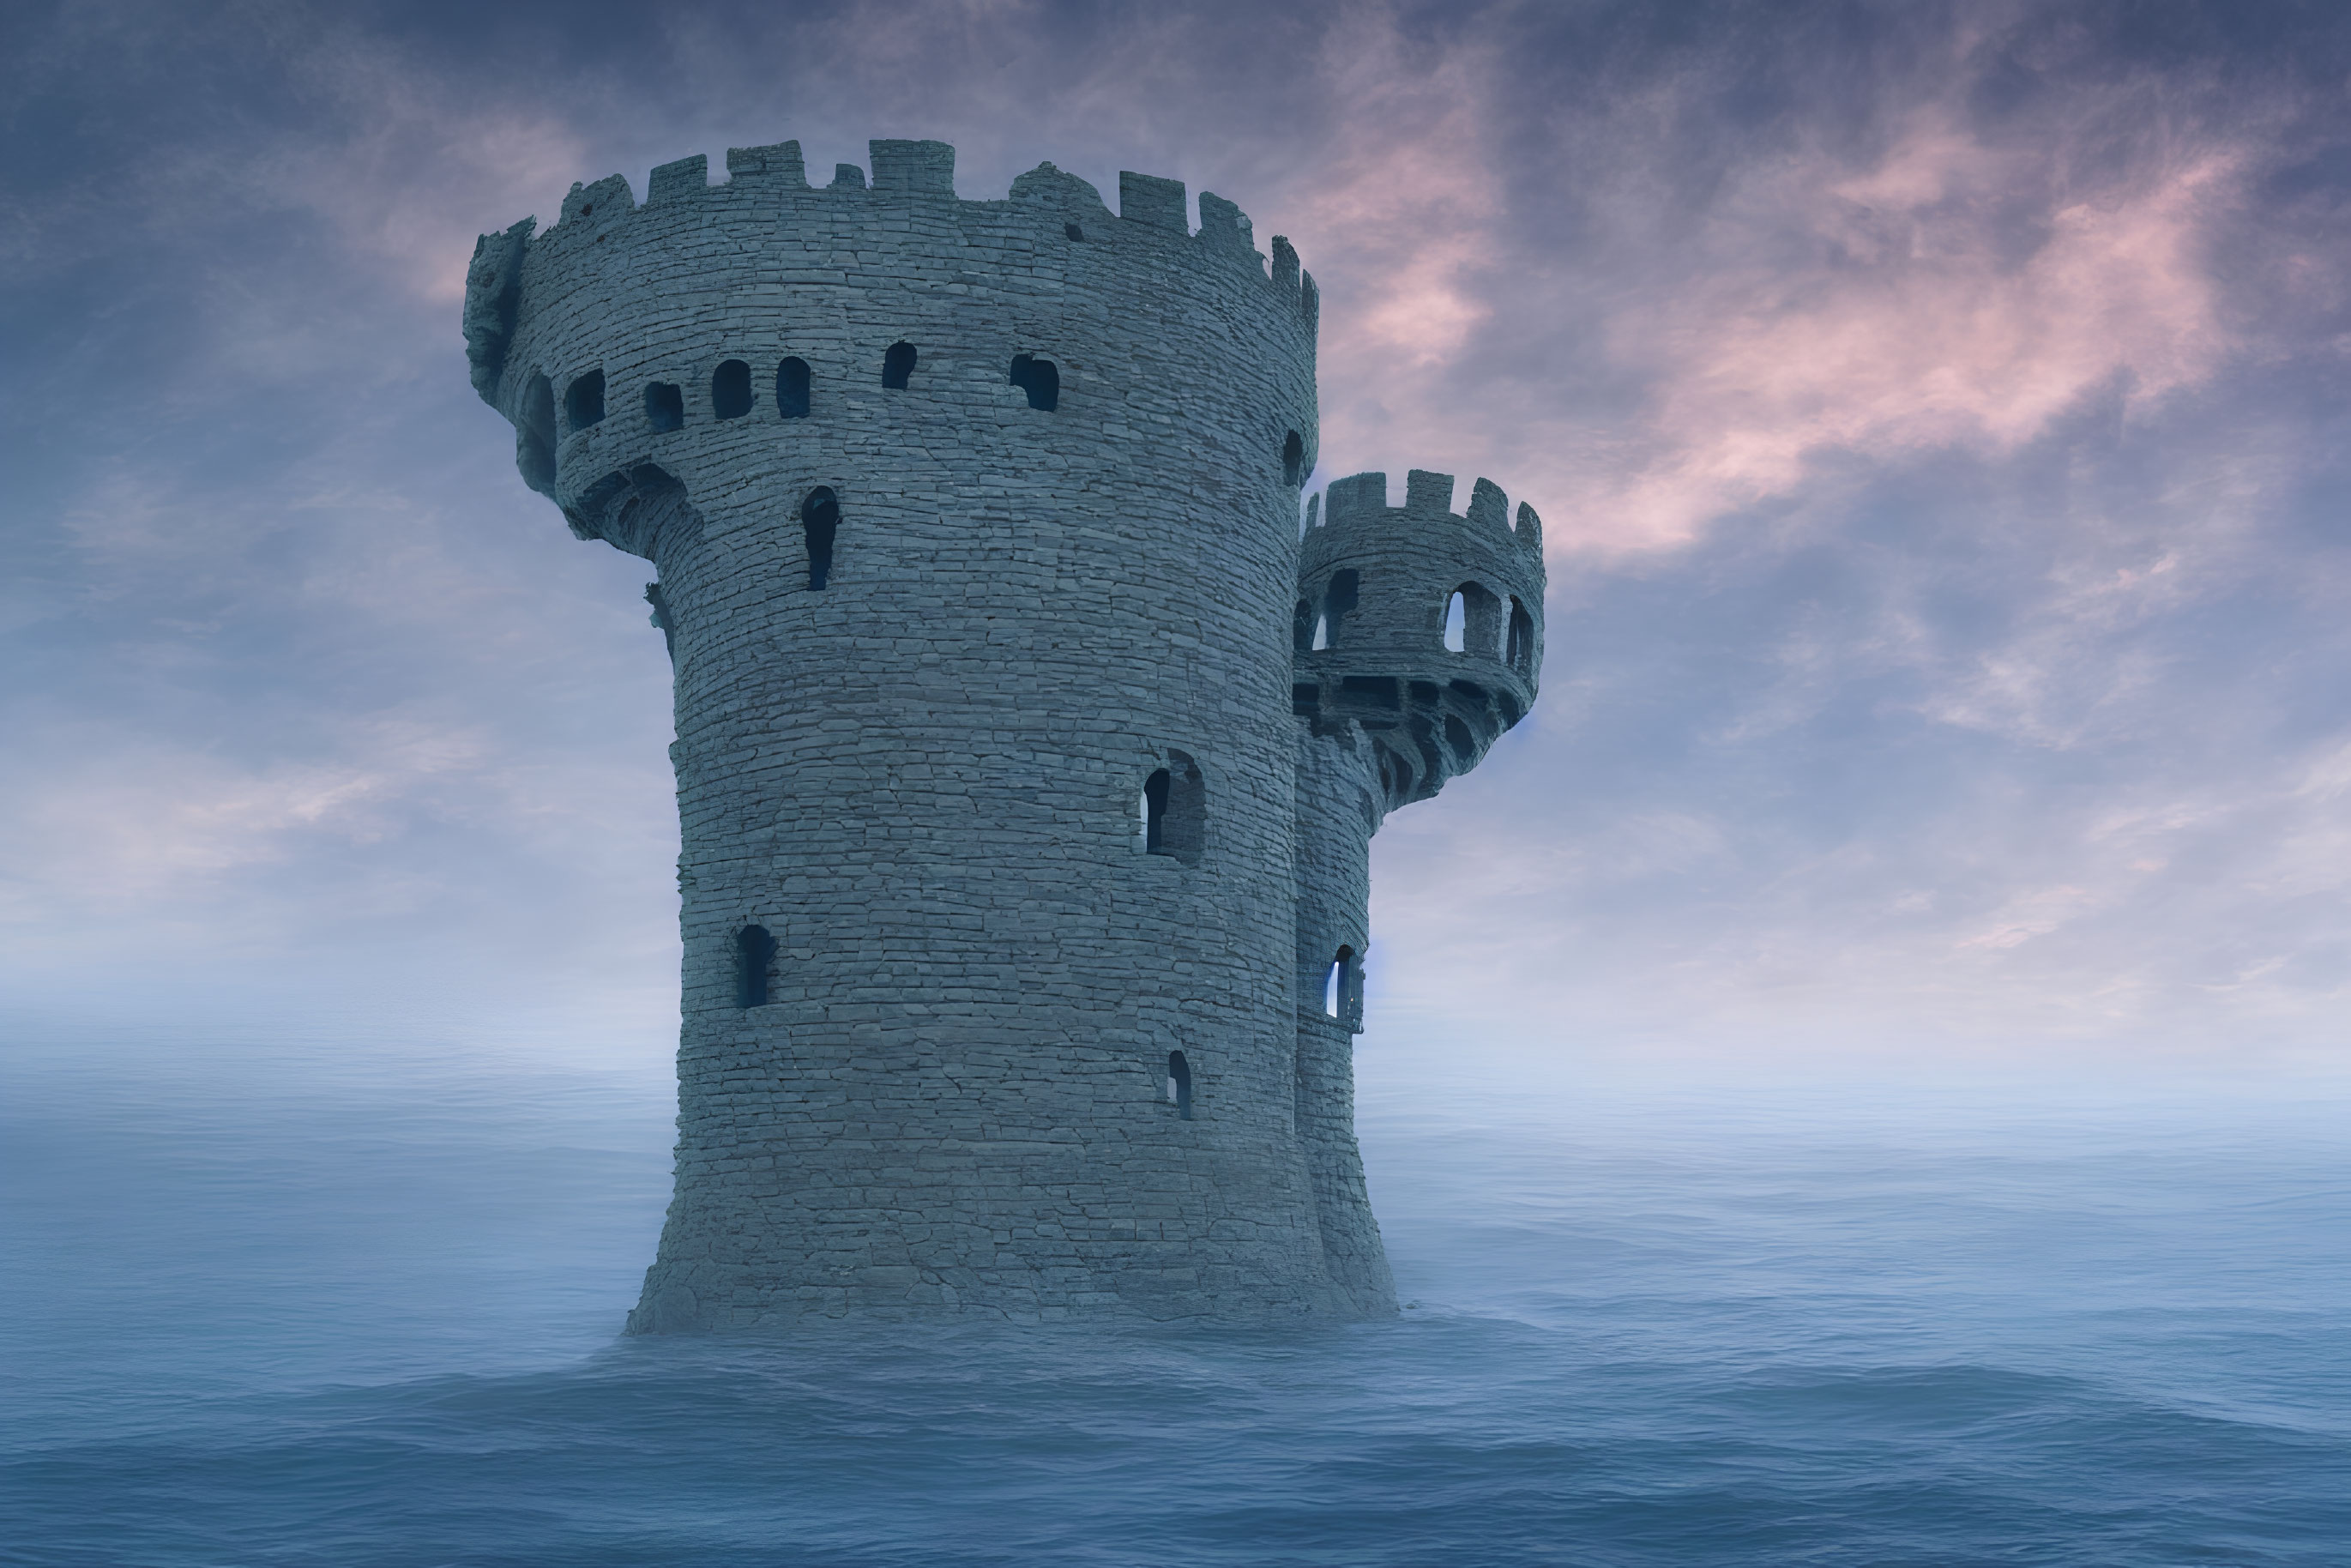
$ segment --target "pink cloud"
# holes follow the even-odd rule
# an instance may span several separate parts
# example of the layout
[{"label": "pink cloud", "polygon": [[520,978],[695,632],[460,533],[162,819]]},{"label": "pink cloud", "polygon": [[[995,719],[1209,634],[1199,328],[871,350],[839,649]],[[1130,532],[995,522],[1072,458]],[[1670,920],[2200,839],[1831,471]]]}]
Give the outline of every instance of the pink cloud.
[{"label": "pink cloud", "polygon": [[[1761,171],[1712,217],[1705,242],[1716,259],[1691,284],[1622,309],[1608,325],[1612,354],[1657,369],[1654,398],[1625,432],[1628,459],[1604,470],[1562,474],[1572,524],[1558,536],[1600,549],[1635,549],[1677,546],[1727,512],[1795,492],[1831,451],[1881,456],[1952,445],[1999,454],[2030,442],[2093,392],[2119,385],[2134,409],[2206,379],[2232,346],[2202,254],[2211,219],[2232,200],[2239,159],[2210,152],[2154,172],[2118,190],[2051,196],[2032,214],[2042,238],[2022,260],[2011,259],[2001,241],[2015,230],[2018,197],[2061,186],[2054,151],[1995,149],[1926,112],[1875,167],[1851,174],[1826,160],[1797,160]],[[1791,222],[1816,261],[1789,269],[1741,260],[1783,238]]]}]

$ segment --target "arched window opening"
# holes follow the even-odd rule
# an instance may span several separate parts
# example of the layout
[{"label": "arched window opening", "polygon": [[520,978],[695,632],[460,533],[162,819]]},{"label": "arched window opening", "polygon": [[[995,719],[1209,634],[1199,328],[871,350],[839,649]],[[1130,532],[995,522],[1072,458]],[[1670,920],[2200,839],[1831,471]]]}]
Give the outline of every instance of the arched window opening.
[{"label": "arched window opening", "polygon": [[517,465],[528,485],[543,491],[552,487],[556,476],[555,450],[557,439],[555,404],[551,383],[545,374],[534,374],[525,392],[517,444]]},{"label": "arched window opening", "polygon": [[684,418],[682,389],[674,384],[653,381],[645,387],[644,406],[648,425],[656,433],[673,432],[682,428]]},{"label": "arched window opening", "polygon": [[753,404],[753,396],[750,366],[742,360],[728,360],[718,365],[712,377],[711,392],[714,415],[720,420],[737,418],[748,413]]},{"label": "arched window opening", "polygon": [[1475,581],[1459,584],[1447,602],[1443,644],[1448,651],[1468,653],[1489,658],[1499,658],[1503,653],[1507,620],[1503,601]]},{"label": "arched window opening", "polygon": [[1181,1050],[1170,1051],[1167,1061],[1167,1097],[1176,1106],[1179,1119],[1193,1120],[1192,1103],[1192,1076],[1186,1055]]},{"label": "arched window opening", "polygon": [[1196,863],[1206,847],[1206,784],[1201,769],[1191,756],[1171,748],[1166,754],[1168,765],[1152,773],[1144,785],[1141,805],[1144,852],[1170,856],[1187,865]]},{"label": "arched window opening", "polygon": [[917,362],[917,351],[914,345],[904,341],[892,344],[885,352],[883,370],[883,385],[885,390],[903,390],[908,387],[911,375]]},{"label": "arched window opening", "polygon": [[1330,622],[1328,615],[1322,615],[1315,619],[1309,651],[1326,651],[1331,647]]},{"label": "arched window opening", "polygon": [[809,418],[810,412],[811,371],[806,361],[797,357],[789,357],[780,361],[777,375],[777,404],[780,417],[787,418]]},{"label": "arched window opening", "polygon": [[1334,1019],[1343,1019],[1351,986],[1353,954],[1352,946],[1341,946],[1326,970],[1324,984],[1323,1007],[1326,1016]]},{"label": "arched window opening", "polygon": [[1297,603],[1293,617],[1293,652],[1311,652],[1315,647],[1315,635],[1317,628],[1317,620],[1311,601],[1301,599]]},{"label": "arched window opening", "polygon": [[1059,381],[1058,370],[1052,361],[1021,354],[1014,357],[1010,368],[1010,384],[1024,388],[1030,409],[1050,412],[1057,410]]},{"label": "arched window opening", "polygon": [[821,591],[829,584],[840,511],[837,498],[831,488],[820,486],[805,497],[800,511],[807,553],[810,590]]},{"label": "arched window opening", "polygon": [[1468,726],[1458,716],[1447,716],[1445,724],[1445,734],[1447,744],[1458,761],[1466,766],[1474,764],[1477,757],[1476,739]]},{"label": "arched window opening", "polygon": [[1172,778],[1168,769],[1161,768],[1150,775],[1144,786],[1141,798],[1141,814],[1144,853],[1162,854],[1168,852],[1165,845],[1165,819]]},{"label": "arched window opening", "polygon": [[565,395],[566,416],[570,429],[576,431],[590,427],[601,422],[604,416],[604,377],[601,369],[583,373],[569,383]]},{"label": "arched window opening", "polygon": [[1299,433],[1293,430],[1287,433],[1282,450],[1285,486],[1294,488],[1300,486],[1305,478],[1303,441]]},{"label": "arched window opening", "polygon": [[737,1006],[746,1009],[768,1005],[769,976],[778,945],[764,926],[748,924],[737,934],[736,978]]},{"label": "arched window opening", "polygon": [[1334,645],[1341,632],[1344,618],[1358,606],[1361,577],[1355,570],[1343,570],[1332,574],[1323,596],[1324,630],[1318,633],[1321,640],[1318,646],[1327,647]]},{"label": "arched window opening", "polygon": [[1531,617],[1520,601],[1514,596],[1510,599],[1508,624],[1507,660],[1512,667],[1523,673],[1528,670],[1531,663],[1533,647],[1533,626]]}]

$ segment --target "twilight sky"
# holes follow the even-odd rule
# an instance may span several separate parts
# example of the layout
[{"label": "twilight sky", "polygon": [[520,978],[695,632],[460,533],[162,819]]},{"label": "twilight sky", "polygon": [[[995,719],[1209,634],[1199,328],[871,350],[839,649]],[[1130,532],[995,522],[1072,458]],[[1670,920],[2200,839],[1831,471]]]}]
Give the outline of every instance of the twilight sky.
[{"label": "twilight sky", "polygon": [[337,1007],[540,1020],[653,1054],[673,1045],[675,968],[667,669],[632,558],[576,541],[514,473],[508,428],[470,392],[457,317],[475,235],[556,209],[569,183],[796,136],[821,168],[886,135],[954,141],[962,194],[991,197],[1048,157],[1113,192],[1122,168],[1185,179],[1292,238],[1323,288],[1322,484],[1364,468],[1486,474],[1545,516],[1553,588],[1542,704],[1479,772],[1392,819],[1376,844],[1371,1051],[1761,1070],[1815,1057],[1905,1063],[2079,1062],[2100,1071],[2338,1066],[2351,983],[2351,9],[2334,3],[1156,5],[14,4],[0,22],[0,423],[10,481],[0,594],[0,1005],[16,1017],[228,1019]]}]

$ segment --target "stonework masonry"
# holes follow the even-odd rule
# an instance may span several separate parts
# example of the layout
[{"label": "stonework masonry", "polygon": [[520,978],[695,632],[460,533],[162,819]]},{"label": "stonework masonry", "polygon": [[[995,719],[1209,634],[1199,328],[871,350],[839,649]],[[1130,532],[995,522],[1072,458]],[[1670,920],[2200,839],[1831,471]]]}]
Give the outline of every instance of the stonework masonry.
[{"label": "stonework masonry", "polygon": [[1195,233],[1180,183],[1123,173],[1116,216],[1089,183],[1044,163],[998,201],[958,200],[945,143],[883,141],[815,187],[795,144],[731,151],[717,185],[698,156],[653,170],[643,205],[619,175],[570,191],[556,225],[484,236],[470,270],[464,323],[475,390],[512,423],[522,476],[560,507],[572,530],[653,562],[647,596],[674,666],[683,959],[676,1189],[632,1332],[776,1328],[817,1318],[1363,1318],[1395,1307],[1353,1129],[1352,1040],[1360,1028],[1370,839],[1389,810],[1434,795],[1528,712],[1541,663],[1544,576],[1537,518],[1481,479],[1455,516],[1450,476],[1415,471],[1396,508],[1374,474],[1301,495],[1315,460],[1317,289],[1283,238],[1263,257],[1239,209],[1203,193]]}]

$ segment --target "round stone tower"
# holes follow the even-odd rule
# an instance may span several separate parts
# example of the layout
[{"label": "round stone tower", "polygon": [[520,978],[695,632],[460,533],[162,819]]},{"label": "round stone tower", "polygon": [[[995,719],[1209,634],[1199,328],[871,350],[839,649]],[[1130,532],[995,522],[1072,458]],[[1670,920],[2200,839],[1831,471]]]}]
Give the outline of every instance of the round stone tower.
[{"label": "round stone tower", "polygon": [[[654,563],[647,595],[674,661],[684,964],[676,1192],[632,1329],[664,1333],[782,1324],[812,1317],[1360,1315],[1394,1310],[1332,1067],[1303,1061],[1301,869],[1325,838],[1301,768],[1351,728],[1342,682],[1317,720],[1292,708],[1300,485],[1314,465],[1316,289],[1278,236],[1268,268],[1238,207],[1205,193],[1195,234],[1181,183],[1124,173],[1115,217],[1087,183],[1042,164],[997,203],[957,200],[944,143],[873,141],[871,185],[854,165],[811,187],[796,144],[730,152],[722,185],[697,157],[654,170],[643,206],[618,175],[570,192],[557,225],[485,237],[470,275],[465,321],[475,389],[515,425],[518,467],[574,529]],[[1442,782],[1417,770],[1394,801]]]}]

